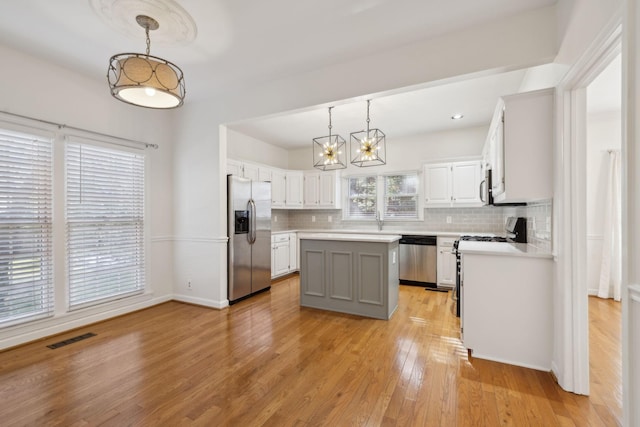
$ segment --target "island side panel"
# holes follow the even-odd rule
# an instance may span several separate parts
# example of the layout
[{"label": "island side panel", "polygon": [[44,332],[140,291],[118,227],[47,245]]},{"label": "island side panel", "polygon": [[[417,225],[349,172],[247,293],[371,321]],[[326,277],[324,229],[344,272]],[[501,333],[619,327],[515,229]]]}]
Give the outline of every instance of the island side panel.
[{"label": "island side panel", "polygon": [[325,250],[310,249],[302,252],[301,263],[305,270],[308,274],[304,274],[304,281],[302,274],[300,279],[301,289],[301,298],[305,296],[323,298],[326,294],[325,289],[325,272],[326,268],[325,263]]},{"label": "island side panel", "polygon": [[348,301],[354,301],[354,295],[352,283],[354,274],[353,269],[354,265],[353,252],[349,251],[335,250],[330,250],[328,253],[329,260],[328,267],[328,281],[330,298]]},{"label": "island side panel", "polygon": [[381,306],[385,304],[386,298],[386,293],[383,289],[388,281],[384,274],[385,260],[385,255],[383,250],[382,253],[362,252],[358,252],[358,272],[357,276],[358,302],[362,304],[367,304]]},{"label": "island side panel", "polygon": [[[388,319],[397,306],[398,295],[397,269],[397,242],[389,243],[300,239],[301,259],[300,282],[301,287],[300,298],[301,306],[316,308],[382,319]],[[395,264],[390,260],[392,256],[396,257]],[[318,259],[322,253],[322,260]]]}]

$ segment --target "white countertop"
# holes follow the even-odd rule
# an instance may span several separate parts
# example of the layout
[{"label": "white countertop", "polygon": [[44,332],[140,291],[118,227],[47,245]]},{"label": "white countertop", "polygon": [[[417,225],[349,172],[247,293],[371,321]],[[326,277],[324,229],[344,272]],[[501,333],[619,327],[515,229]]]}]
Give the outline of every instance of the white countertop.
[{"label": "white countertop", "polygon": [[402,236],[398,235],[376,234],[369,234],[337,233],[336,232],[330,233],[325,232],[319,233],[298,232],[298,238],[302,240],[318,240],[341,241],[358,241],[363,242],[386,243],[391,243],[399,240]]},{"label": "white countertop", "polygon": [[552,259],[553,255],[548,251],[540,249],[532,245],[523,243],[489,242],[471,241],[460,241],[458,248],[459,252],[463,254],[503,255],[510,256],[519,256],[528,257],[547,258]]},{"label": "white countertop", "polygon": [[290,229],[286,230],[272,231],[271,234],[298,233],[318,233],[341,234],[361,234],[384,235],[419,235],[428,236],[451,237],[458,237],[463,235],[486,236],[494,236],[494,233],[472,232],[433,231],[397,230],[384,230],[380,231],[373,229],[321,229]]}]

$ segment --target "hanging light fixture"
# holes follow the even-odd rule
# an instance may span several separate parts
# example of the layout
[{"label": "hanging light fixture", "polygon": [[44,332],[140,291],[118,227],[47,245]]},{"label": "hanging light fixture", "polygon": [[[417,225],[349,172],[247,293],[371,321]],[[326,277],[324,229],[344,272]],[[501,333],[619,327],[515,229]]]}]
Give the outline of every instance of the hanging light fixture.
[{"label": "hanging light fixture", "polygon": [[346,168],[346,164],[343,158],[343,153],[345,148],[346,142],[340,135],[332,135],[331,130],[332,130],[331,111],[333,107],[328,107],[329,117],[329,124],[328,126],[329,132],[328,136],[313,138],[313,151],[314,167],[323,170],[333,170]]},{"label": "hanging light fixture", "polygon": [[150,44],[149,31],[158,29],[160,24],[154,19],[145,15],[137,15],[136,22],[145,29],[146,39],[146,54],[132,53],[124,53],[111,56],[107,76],[112,96],[119,100],[134,105],[150,108],[165,109],[178,107],[183,104],[185,95],[185,84],[182,70],[174,64],[161,58],[150,55]]},{"label": "hanging light fixture", "polygon": [[370,100],[367,100],[367,126],[366,130],[350,133],[351,163],[359,167],[382,165],[386,164],[386,135],[379,129],[370,129]]}]

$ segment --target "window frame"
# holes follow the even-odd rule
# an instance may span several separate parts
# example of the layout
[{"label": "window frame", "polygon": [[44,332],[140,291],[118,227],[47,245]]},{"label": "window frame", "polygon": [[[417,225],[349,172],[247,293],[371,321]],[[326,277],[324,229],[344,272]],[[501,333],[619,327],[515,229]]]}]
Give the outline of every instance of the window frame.
[{"label": "window frame", "polygon": [[[63,255],[65,263],[65,303],[67,312],[71,312],[89,307],[95,307],[115,301],[150,293],[148,268],[149,260],[149,227],[150,222],[148,213],[149,199],[149,158],[144,149],[117,141],[112,141],[107,137],[96,138],[95,136],[82,134],[67,134],[64,138],[64,142],[62,151],[64,175],[64,196],[63,200],[64,210],[63,226],[64,230],[62,238],[67,246]],[[98,149],[135,154],[142,157],[142,211],[141,238],[142,264],[141,268],[142,282],[141,288],[128,292],[115,294],[94,300],[76,304],[72,304],[72,295],[70,271],[69,229],[68,206],[68,192],[67,187],[69,166],[67,156],[67,148],[69,144],[81,144]]]},{"label": "window frame", "polygon": [[[350,180],[354,178],[371,177],[375,177],[376,181],[376,211],[379,212],[379,218],[384,221],[395,222],[414,222],[423,221],[424,217],[422,170],[405,170],[401,171],[393,171],[380,173],[360,174],[345,175],[342,177],[343,181],[343,200],[342,221],[367,222],[376,222],[376,216],[370,217],[360,217],[349,215],[350,184]],[[417,180],[417,191],[416,193],[417,201],[416,205],[417,213],[416,217],[408,218],[385,217],[385,207],[386,199],[385,195],[386,177],[391,176],[397,176],[400,175],[415,175]]]},{"label": "window frame", "polygon": [[[44,236],[44,242],[45,250],[35,252],[37,262],[39,270],[45,267],[49,271],[40,277],[39,281],[44,281],[44,286],[38,295],[40,300],[39,309],[33,310],[23,315],[13,315],[0,319],[0,329],[6,328],[17,325],[21,325],[52,317],[55,312],[55,234],[54,230],[55,224],[55,182],[54,178],[55,166],[55,133],[51,130],[8,122],[0,121],[1,132],[9,138],[29,140],[37,140],[48,145],[48,161],[44,170],[48,173],[48,179],[38,181],[31,186],[31,196],[34,190],[39,194],[38,200],[43,196],[48,198],[44,208],[38,207],[36,215],[38,220],[26,220],[14,223],[26,226],[49,229],[43,233],[34,233],[33,236],[39,235]],[[8,256],[7,272],[14,268],[9,263],[13,264],[12,257]],[[18,198],[19,203],[24,204],[26,195],[22,193]],[[44,186],[48,187],[48,192],[38,192],[36,188]],[[18,237],[24,237],[24,234],[18,231]],[[43,242],[42,236],[36,241]],[[29,170],[37,172],[37,167]],[[11,173],[7,173],[6,177],[11,177]],[[44,215],[45,221],[40,220]]]},{"label": "window frame", "polygon": [[[382,183],[381,196],[383,200],[381,214],[383,219],[387,221],[423,221],[422,196],[422,177],[420,171],[416,170],[409,170],[411,171],[392,172],[381,175],[382,179]],[[386,191],[387,189],[387,178],[397,176],[415,176],[416,182],[416,192],[413,194],[416,199],[416,207],[415,216],[405,217],[399,217],[387,216],[388,199]]]}]

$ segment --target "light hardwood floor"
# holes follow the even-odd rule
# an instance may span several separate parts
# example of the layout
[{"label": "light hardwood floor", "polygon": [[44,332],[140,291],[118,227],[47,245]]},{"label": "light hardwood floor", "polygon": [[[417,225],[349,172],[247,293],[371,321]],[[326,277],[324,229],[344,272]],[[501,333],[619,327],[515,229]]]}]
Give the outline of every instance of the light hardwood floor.
[{"label": "light hardwood floor", "polygon": [[[475,359],[470,360],[458,337],[458,320],[454,315],[450,293],[430,292],[418,287],[401,287],[399,308],[389,322],[298,307],[298,277],[293,277],[273,284],[272,290],[221,311],[172,302],[0,353],[0,425],[122,426],[129,425],[158,426],[198,425],[213,426],[610,426],[620,422],[619,362],[612,362],[610,354],[594,352],[592,360],[595,386],[591,398],[563,392],[548,373]],[[620,337],[607,328],[591,335],[593,347],[612,347]],[[47,349],[46,345],[91,331],[97,336],[54,350]],[[590,314],[610,322],[610,304],[599,304]]]}]

